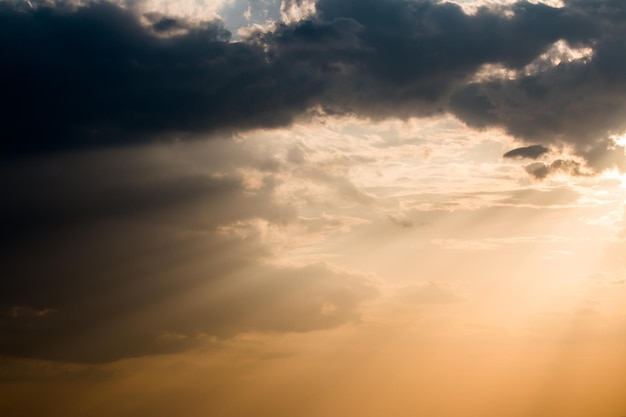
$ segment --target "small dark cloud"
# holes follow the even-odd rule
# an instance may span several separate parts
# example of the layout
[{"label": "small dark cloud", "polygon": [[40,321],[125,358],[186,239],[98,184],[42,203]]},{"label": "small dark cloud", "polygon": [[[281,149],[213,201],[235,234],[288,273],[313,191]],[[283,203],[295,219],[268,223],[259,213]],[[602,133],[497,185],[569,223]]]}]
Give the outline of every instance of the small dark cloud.
[{"label": "small dark cloud", "polygon": [[561,173],[574,176],[581,176],[588,175],[583,170],[581,163],[577,161],[566,159],[558,159],[549,164],[541,162],[535,162],[525,166],[524,168],[526,172],[536,179],[541,180],[555,173]]},{"label": "small dark cloud", "polygon": [[403,215],[391,215],[391,214],[387,216],[390,221],[394,224],[400,227],[405,228],[412,228],[415,226],[415,222],[411,219]]},{"label": "small dark cloud", "polygon": [[542,162],[536,162],[525,166],[524,168],[528,174],[537,179],[544,179],[549,173],[549,166]]},{"label": "small dark cloud", "polygon": [[530,146],[517,148],[507,152],[502,156],[505,158],[523,158],[536,159],[549,151],[549,149],[542,145],[532,145]]},{"label": "small dark cloud", "polygon": [[168,18],[162,18],[156,22],[152,26],[153,30],[160,33],[165,32],[169,32],[171,31],[185,29],[185,25],[181,25],[176,19]]}]

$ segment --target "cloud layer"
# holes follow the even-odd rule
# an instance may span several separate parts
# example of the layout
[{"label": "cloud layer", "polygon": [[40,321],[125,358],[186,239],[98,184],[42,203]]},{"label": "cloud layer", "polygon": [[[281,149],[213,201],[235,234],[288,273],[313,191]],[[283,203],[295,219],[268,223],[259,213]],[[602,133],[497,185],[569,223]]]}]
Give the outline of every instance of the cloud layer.
[{"label": "cloud layer", "polygon": [[[193,24],[163,16],[147,15],[141,19],[131,11],[109,3],[92,3],[79,7],[45,5],[19,9],[7,3],[0,4],[0,47],[5,63],[0,71],[7,108],[0,129],[3,156],[98,146],[117,145],[260,127],[286,126],[313,108],[328,114],[349,114],[371,118],[429,116],[450,112],[477,129],[498,125],[520,139],[543,144],[569,144],[595,168],[624,164],[620,151],[610,150],[609,135],[625,131],[624,31],[619,17],[625,14],[622,3],[614,1],[567,1],[562,8],[524,2],[498,8],[480,8],[470,16],[455,4],[426,1],[375,0],[357,1],[319,0],[309,19],[277,24],[265,32],[255,32],[235,43],[219,21]],[[554,64],[546,54],[557,40],[576,48],[592,48],[591,58]],[[502,66],[517,76],[475,82],[475,74],[486,65]],[[530,64],[536,71],[527,73]]]},{"label": "cloud layer", "polygon": [[[376,294],[376,289],[366,276],[344,271],[322,262],[291,265],[273,262],[275,249],[264,236],[268,227],[297,222],[295,207],[277,201],[271,175],[252,190],[247,187],[244,174],[202,175],[189,166],[189,157],[177,164],[175,154],[167,153],[165,161],[142,148],[143,152],[79,154],[56,158],[1,169],[0,193],[13,196],[12,202],[1,206],[0,272],[0,354],[79,362],[101,362],[136,356],[182,351],[247,332],[304,332],[327,329],[359,320],[359,305]],[[272,165],[265,166],[265,173],[271,173]],[[235,163],[234,155],[224,165]],[[250,156],[248,164],[256,164]],[[219,145],[212,152],[220,153]]]},{"label": "cloud layer", "polygon": [[[516,215],[527,224],[528,214],[542,207],[574,205],[579,193],[553,189],[551,192],[493,192],[482,190],[497,181],[513,181],[519,165],[502,168],[502,150],[493,139],[473,143],[463,135],[445,151],[445,144],[427,142],[411,133],[402,138],[396,130],[365,138],[356,126],[359,120],[452,114],[474,128],[500,127],[527,144],[504,154],[506,158],[542,159],[524,166],[534,179],[548,178],[552,173],[586,178],[590,170],[623,165],[623,148],[613,146],[611,135],[624,131],[625,93],[623,7],[620,2],[567,1],[562,8],[522,2],[467,14],[457,5],[432,1],[358,0],[283,3],[302,6],[307,19],[296,18],[251,32],[235,43],[219,21],[198,23],[156,14],[139,16],[132,10],[105,2],[79,6],[40,4],[37,8],[0,3],[0,81],[7,106],[0,124],[0,354],[92,363],[155,353],[189,350],[212,338],[225,339],[245,332],[309,332],[359,321],[359,306],[377,292],[367,277],[318,261],[336,254],[330,246],[309,251],[305,244],[372,223],[372,253],[385,253],[381,240],[417,233],[430,240],[424,246],[496,248],[510,233],[510,207],[521,207]],[[294,127],[280,143],[280,131],[256,131],[255,136],[275,145],[267,153],[258,152],[243,134],[235,151],[234,141],[221,141],[233,132],[290,125],[301,118],[348,114],[355,123],[349,140],[332,131],[309,133],[318,147],[308,147]],[[445,286],[414,287],[413,298],[416,303],[443,303],[456,299]],[[585,58],[555,63],[554,42],[592,50]],[[495,149],[495,169],[488,168],[490,182],[479,186],[471,177],[483,168],[474,157]],[[196,154],[196,142],[167,146],[122,146],[213,136],[206,151]],[[298,264],[273,255],[289,245],[302,249]],[[277,225],[283,234],[298,232],[276,245],[269,230]],[[506,78],[495,72],[482,79],[476,75],[488,68],[506,68]],[[438,127],[427,132],[428,142],[445,141]],[[488,235],[483,241],[472,241],[470,230]],[[366,264],[360,246],[352,250]],[[542,234],[545,224],[526,233]],[[408,153],[400,146],[421,145]]]}]

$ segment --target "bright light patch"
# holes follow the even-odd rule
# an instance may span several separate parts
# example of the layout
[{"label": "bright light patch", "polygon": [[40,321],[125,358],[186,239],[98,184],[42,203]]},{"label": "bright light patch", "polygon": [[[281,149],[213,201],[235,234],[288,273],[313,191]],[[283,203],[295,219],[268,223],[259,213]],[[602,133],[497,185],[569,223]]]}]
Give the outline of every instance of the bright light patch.
[{"label": "bright light patch", "polygon": [[[517,0],[456,0],[452,2],[459,5],[465,13],[470,14],[475,14],[479,8],[483,7],[494,8],[499,8],[506,7],[512,4],[516,3]],[[547,5],[556,8],[565,6],[561,0],[532,0],[528,3],[538,4],[539,3]]]},{"label": "bright light patch", "polygon": [[473,82],[484,82],[490,80],[512,80],[520,77],[531,76],[548,70],[559,65],[579,61],[583,63],[589,62],[593,55],[593,49],[589,47],[573,48],[568,45],[566,41],[560,40],[552,45],[548,50],[539,56],[532,62],[520,70],[509,69],[501,64],[486,64],[481,66],[472,79]]},{"label": "bright light patch", "polygon": [[626,133],[623,133],[625,134],[611,136],[611,138],[614,142],[615,145],[621,147],[626,147]]},{"label": "bright light patch", "polygon": [[602,175],[602,177],[610,180],[615,180],[619,181],[620,185],[620,187],[625,188],[626,188],[626,174],[621,173],[617,168],[612,168],[612,169],[604,171]]}]

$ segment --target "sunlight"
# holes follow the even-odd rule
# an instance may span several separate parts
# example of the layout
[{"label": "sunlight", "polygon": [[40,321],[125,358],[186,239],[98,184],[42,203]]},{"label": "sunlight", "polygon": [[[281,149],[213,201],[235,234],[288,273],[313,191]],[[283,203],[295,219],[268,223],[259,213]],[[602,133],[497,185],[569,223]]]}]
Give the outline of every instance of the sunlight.
[{"label": "sunlight", "polygon": [[621,173],[618,168],[614,167],[614,168],[607,170],[604,171],[601,176],[606,179],[610,180],[619,181],[620,187],[625,188],[626,188],[626,174]]},{"label": "sunlight", "polygon": [[142,417],[146,416],[399,417],[553,417],[626,416],[626,124],[626,78],[622,77],[625,1],[598,8],[592,0],[0,0],[0,75],[7,104],[0,127],[0,229],[0,414],[35,417]]},{"label": "sunlight", "polygon": [[613,141],[614,141],[615,145],[622,147],[626,147],[626,133],[625,133],[621,135],[614,135],[610,137]]}]

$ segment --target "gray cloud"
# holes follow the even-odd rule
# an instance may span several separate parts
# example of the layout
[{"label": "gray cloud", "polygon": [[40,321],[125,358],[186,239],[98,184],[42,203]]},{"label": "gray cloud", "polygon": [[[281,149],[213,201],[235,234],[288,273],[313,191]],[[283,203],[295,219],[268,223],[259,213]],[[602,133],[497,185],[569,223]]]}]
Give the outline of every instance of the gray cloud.
[{"label": "gray cloud", "polygon": [[[359,320],[359,304],[377,292],[364,276],[338,271],[322,263],[292,267],[267,264],[273,253],[254,224],[260,221],[277,226],[297,221],[296,210],[275,200],[272,164],[263,164],[264,157],[249,158],[246,163],[265,168],[266,181],[257,190],[247,190],[241,176],[200,174],[187,157],[177,164],[173,154],[161,159],[142,148],[144,154],[127,150],[110,153],[78,154],[50,158],[48,163],[21,161],[2,168],[1,195],[10,195],[16,184],[26,185],[2,208],[0,256],[0,354],[75,362],[98,362],[143,355],[181,351],[199,346],[212,337],[228,338],[246,331],[283,332],[304,332],[328,328]],[[230,153],[215,146],[213,159]]]},{"label": "gray cloud", "polygon": [[574,176],[578,176],[587,175],[582,170],[581,164],[577,161],[566,159],[558,159],[549,164],[541,162],[535,162],[525,166],[524,168],[526,172],[536,179],[540,180],[556,173],[562,173]]},{"label": "gray cloud", "polygon": [[[376,293],[362,276],[333,271],[321,264],[298,267],[271,267],[256,263],[255,252],[261,251],[253,241],[210,242],[206,260],[191,259],[189,251],[171,248],[162,253],[158,247],[142,245],[139,249],[159,256],[161,260],[150,260],[151,265],[142,265],[147,259],[131,252],[135,259],[126,266],[119,262],[122,253],[104,256],[90,252],[100,249],[92,244],[89,252],[74,249],[77,255],[87,256],[78,264],[46,272],[55,275],[55,285],[46,287],[48,295],[36,301],[59,307],[57,309],[39,310],[24,306],[4,308],[0,317],[0,330],[3,334],[0,351],[5,355],[75,362],[101,362],[130,357],[181,351],[200,346],[211,338],[228,338],[246,331],[281,332],[304,332],[330,328],[360,319],[356,306]],[[119,261],[114,266],[98,271],[94,267],[107,260]],[[195,267],[185,269],[174,263],[182,260]]]},{"label": "gray cloud", "polygon": [[[230,42],[230,35],[217,21],[195,26],[163,16],[152,16],[152,27],[144,27],[132,12],[103,2],[76,8],[43,6],[20,11],[5,3],[0,4],[0,45],[5,61],[0,74],[8,105],[1,129],[4,156],[81,147],[115,145],[259,127],[285,126],[315,105],[328,114],[354,114],[373,118],[425,116],[451,112],[473,127],[501,126],[519,138],[541,144],[568,142],[597,169],[624,164],[621,149],[612,149],[607,135],[625,130],[624,32],[619,17],[625,13],[620,2],[568,1],[562,9],[520,1],[504,9],[480,8],[475,15],[466,15],[458,5],[428,1],[373,0],[357,1],[318,0],[315,14],[299,22],[278,24],[272,31],[254,33],[240,42]],[[498,64],[517,72],[534,61],[559,39],[572,46],[593,48],[592,59],[546,66],[538,73],[508,79],[469,83],[484,64]],[[166,37],[155,34],[183,30],[179,35]]]},{"label": "gray cloud", "polygon": [[542,145],[530,145],[532,146],[517,148],[507,152],[502,156],[505,158],[523,158],[536,159],[550,150]]},{"label": "gray cloud", "polygon": [[583,15],[549,7],[521,2],[512,7],[513,16],[509,18],[484,8],[473,16],[465,15],[459,7],[450,3],[438,3],[427,1],[343,1],[321,0],[317,6],[319,20],[330,21],[341,18],[350,18],[363,27],[356,33],[361,44],[356,57],[343,53],[342,61],[348,68],[335,95],[331,92],[328,102],[341,111],[349,110],[375,117],[396,115],[402,117],[421,114],[429,115],[446,110],[448,95],[458,87],[462,87],[481,65],[488,63],[500,63],[511,68],[520,68],[529,63],[555,41],[562,38],[578,41],[596,31],[595,24]]},{"label": "gray cloud", "polygon": [[503,127],[516,137],[545,144],[562,143],[573,145],[581,156],[585,157],[592,167],[599,169],[616,166],[622,169],[626,168],[623,148],[615,148],[609,136],[626,130],[624,115],[626,111],[626,76],[626,53],[624,41],[626,34],[619,19],[624,13],[624,6],[621,2],[605,1],[597,2],[573,1],[566,3],[566,10],[582,14],[594,20],[600,32],[590,37],[585,44],[593,48],[593,56],[588,60],[577,60],[548,67],[537,73],[506,80],[495,80],[470,84],[454,93],[451,98],[451,107],[458,116],[471,126],[482,127],[493,125]]},{"label": "gray cloud", "polygon": [[[29,10],[16,10],[4,2],[0,4],[0,49],[6,63],[0,71],[5,99],[8,103],[0,129],[3,154],[38,153],[62,149],[124,144],[154,140],[173,135],[183,136],[226,129],[285,125],[310,105],[309,99],[321,88],[317,78],[277,60],[269,60],[262,46],[249,43],[229,43],[230,35],[218,22],[207,22],[204,26],[189,28],[185,34],[171,37],[158,36],[139,23],[139,18],[128,11],[107,3],[92,3],[76,9],[43,6]],[[184,26],[181,22],[162,19],[155,23],[157,31]]]}]

